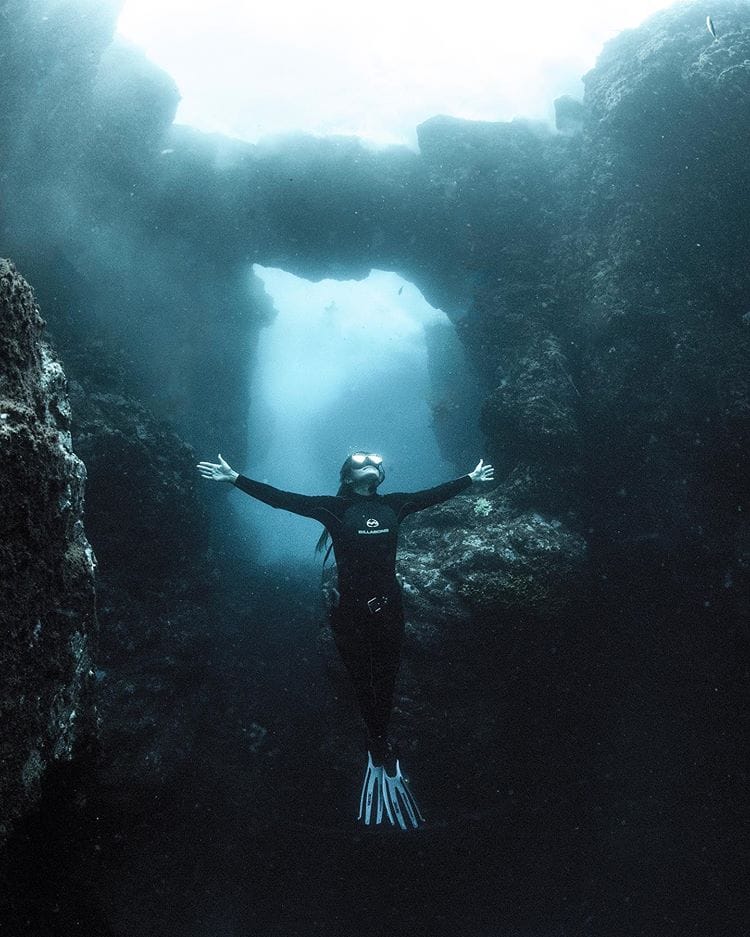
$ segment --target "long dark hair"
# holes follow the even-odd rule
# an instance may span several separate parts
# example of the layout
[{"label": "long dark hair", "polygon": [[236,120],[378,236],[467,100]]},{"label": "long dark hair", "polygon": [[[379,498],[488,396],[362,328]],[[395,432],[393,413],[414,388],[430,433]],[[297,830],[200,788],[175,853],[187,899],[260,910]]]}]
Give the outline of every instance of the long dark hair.
[{"label": "long dark hair", "polygon": [[[339,489],[336,493],[337,497],[345,496],[349,493],[353,483],[351,475],[352,461],[352,454],[360,452],[367,452],[371,450],[363,449],[355,449],[347,457],[341,467],[339,475],[340,479]],[[322,553],[326,548],[329,538],[328,530],[325,527],[316,544],[315,553]],[[385,474],[382,466],[379,466],[380,480],[382,481]]]}]

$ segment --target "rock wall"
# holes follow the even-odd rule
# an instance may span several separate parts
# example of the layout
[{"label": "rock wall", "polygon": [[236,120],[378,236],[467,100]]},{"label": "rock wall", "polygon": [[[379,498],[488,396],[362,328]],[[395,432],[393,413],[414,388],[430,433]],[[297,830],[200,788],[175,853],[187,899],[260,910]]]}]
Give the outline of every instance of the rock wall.
[{"label": "rock wall", "polygon": [[126,385],[112,368],[104,385],[94,372],[70,384],[70,399],[74,411],[73,436],[76,452],[85,460],[87,472],[87,530],[98,556],[97,596],[101,634],[95,670],[97,700],[100,716],[100,779],[107,784],[138,783],[147,787],[161,784],[193,743],[205,698],[205,656],[215,637],[213,602],[217,583],[217,559],[210,549],[208,503],[210,499],[195,471],[196,455],[188,445],[127,392]]},{"label": "rock wall", "polygon": [[0,259],[0,487],[3,493],[0,503],[0,617],[2,636],[0,655],[0,705],[2,709],[2,732],[0,736],[0,845],[5,840],[15,820],[38,801],[41,779],[50,763],[71,759],[80,744],[91,740],[97,726],[91,691],[97,627],[94,585],[95,559],[83,528],[85,468],[71,448],[71,416],[65,375],[49,346],[43,340],[43,323],[31,289],[10,263]]},{"label": "rock wall", "polygon": [[750,97],[750,68],[746,67],[750,35],[746,4],[728,3],[715,11],[721,25],[717,42],[706,33],[703,9],[691,3],[656,17],[645,26],[611,43],[586,79],[587,120],[584,138],[590,171],[578,228],[586,261],[574,338],[579,357],[580,410],[586,448],[600,453],[615,470],[606,473],[596,456],[586,474],[597,527],[608,538],[648,537],[690,543],[715,557],[732,549],[730,532],[742,524],[743,478],[747,472],[750,400],[746,371],[750,334],[745,314],[750,306],[749,229],[742,196],[750,181],[748,164],[737,156],[750,128],[746,104]]},{"label": "rock wall", "polygon": [[[215,611],[210,610],[218,578],[209,543],[209,516],[195,475],[195,452],[127,393],[128,361],[108,358],[93,336],[86,346],[68,350],[70,365],[83,379],[69,382],[43,337],[44,325],[30,287],[7,260],[0,264],[2,319],[0,393],[0,429],[3,487],[0,604],[4,634],[0,694],[3,707],[0,842],[4,842],[15,822],[37,804],[47,767],[84,749],[98,752],[101,784],[159,785],[183,761],[201,723],[211,672],[204,662],[215,637]],[[82,526],[85,481],[87,534]],[[86,535],[98,546],[96,562]]]}]

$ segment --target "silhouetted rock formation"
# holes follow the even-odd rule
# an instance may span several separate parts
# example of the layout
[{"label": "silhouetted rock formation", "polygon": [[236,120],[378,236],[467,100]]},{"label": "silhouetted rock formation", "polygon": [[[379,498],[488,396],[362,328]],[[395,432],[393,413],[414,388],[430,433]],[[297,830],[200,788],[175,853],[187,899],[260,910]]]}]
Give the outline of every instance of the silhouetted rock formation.
[{"label": "silhouetted rock formation", "polygon": [[91,737],[96,727],[91,692],[93,645],[97,631],[94,588],[94,557],[83,528],[84,466],[71,449],[70,414],[65,374],[42,337],[44,324],[30,288],[9,262],[0,259],[0,491],[0,619],[3,628],[0,649],[0,704],[2,708],[2,731],[0,735],[0,845],[4,841],[15,820],[38,801],[41,778],[51,761],[71,759],[77,743]]},{"label": "silhouetted rock formation", "polygon": [[115,368],[110,369],[109,389],[95,373],[71,383],[75,448],[87,466],[87,529],[100,561],[97,589],[101,636],[96,672],[101,728],[101,775],[113,783],[134,782],[147,786],[161,784],[194,741],[197,715],[204,705],[207,651],[215,638],[214,612],[209,609],[216,586],[216,573],[208,542],[207,492],[199,492],[195,452],[141,404],[125,394]]}]

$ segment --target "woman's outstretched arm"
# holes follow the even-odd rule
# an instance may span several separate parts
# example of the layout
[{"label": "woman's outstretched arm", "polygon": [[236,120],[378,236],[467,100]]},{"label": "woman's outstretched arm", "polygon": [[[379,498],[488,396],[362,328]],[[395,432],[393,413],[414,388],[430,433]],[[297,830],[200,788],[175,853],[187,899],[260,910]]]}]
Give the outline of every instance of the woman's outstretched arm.
[{"label": "woman's outstretched arm", "polygon": [[490,465],[485,465],[481,459],[477,466],[472,472],[453,480],[435,487],[411,493],[398,493],[385,496],[395,509],[399,520],[410,514],[438,504],[456,495],[469,488],[475,482],[488,482],[494,480],[494,468]]},{"label": "woman's outstretched arm", "polygon": [[244,492],[270,506],[315,519],[325,524],[338,518],[332,509],[335,498],[328,496],[310,496],[281,490],[269,485],[253,480],[234,471],[219,453],[219,463],[202,462],[197,465],[198,470],[203,477],[210,480],[229,482]]}]

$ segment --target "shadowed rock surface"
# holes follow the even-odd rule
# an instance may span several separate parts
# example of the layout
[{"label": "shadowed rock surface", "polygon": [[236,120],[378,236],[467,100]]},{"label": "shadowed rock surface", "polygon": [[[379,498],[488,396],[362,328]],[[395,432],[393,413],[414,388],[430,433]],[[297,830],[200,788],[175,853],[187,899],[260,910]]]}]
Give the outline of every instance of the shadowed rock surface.
[{"label": "shadowed rock surface", "polygon": [[134,772],[145,785],[161,784],[194,743],[197,722],[187,714],[201,712],[208,694],[202,682],[207,649],[214,642],[216,627],[210,605],[217,583],[215,566],[208,545],[208,518],[204,504],[198,499],[194,451],[132,397],[124,396],[115,372],[110,372],[109,390],[104,391],[93,376],[71,384],[75,448],[88,467],[87,510],[89,536],[95,544],[101,544],[97,590],[102,636],[96,674],[101,721],[102,779],[110,783],[128,783]]},{"label": "shadowed rock surface", "polygon": [[0,749],[0,846],[4,843],[15,821],[39,801],[41,777],[52,762],[70,760],[78,748],[91,743],[97,720],[91,690],[97,628],[94,586],[95,559],[83,528],[84,465],[72,450],[70,427],[71,418],[65,374],[49,346],[42,339],[44,325],[30,287],[9,262],[0,259],[0,451],[0,570],[0,620],[2,624],[2,649],[0,653],[0,703],[3,709]]}]

